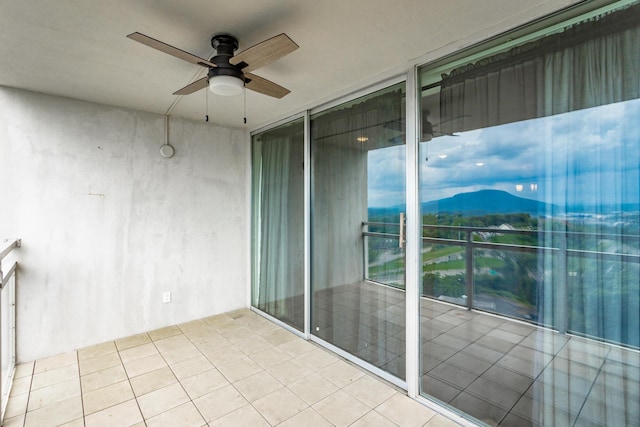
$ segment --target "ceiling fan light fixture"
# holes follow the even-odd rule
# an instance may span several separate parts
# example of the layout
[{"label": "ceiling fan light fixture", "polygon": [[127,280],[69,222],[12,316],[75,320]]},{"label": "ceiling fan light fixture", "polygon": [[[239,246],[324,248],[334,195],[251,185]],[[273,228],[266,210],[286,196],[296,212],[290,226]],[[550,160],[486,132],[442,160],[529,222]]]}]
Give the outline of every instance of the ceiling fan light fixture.
[{"label": "ceiling fan light fixture", "polygon": [[[421,141],[424,142],[428,142],[432,140],[433,136],[433,126],[431,122],[425,117],[423,120],[422,133],[422,137]],[[427,117],[428,115],[428,110],[427,112]]]},{"label": "ceiling fan light fixture", "polygon": [[234,96],[238,95],[242,93],[244,88],[244,81],[240,78],[232,76],[224,75],[220,75],[216,76],[211,76],[209,79],[209,88],[212,93],[224,96]]}]

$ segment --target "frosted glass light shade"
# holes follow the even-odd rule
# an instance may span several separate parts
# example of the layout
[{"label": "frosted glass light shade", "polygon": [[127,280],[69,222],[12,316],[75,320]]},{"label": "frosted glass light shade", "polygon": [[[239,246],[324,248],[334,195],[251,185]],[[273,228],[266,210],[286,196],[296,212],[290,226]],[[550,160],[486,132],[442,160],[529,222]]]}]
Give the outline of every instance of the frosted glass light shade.
[{"label": "frosted glass light shade", "polygon": [[214,76],[209,79],[209,89],[214,93],[219,95],[228,96],[232,96],[241,94],[244,87],[244,82],[239,78],[231,76],[221,75],[219,76]]}]

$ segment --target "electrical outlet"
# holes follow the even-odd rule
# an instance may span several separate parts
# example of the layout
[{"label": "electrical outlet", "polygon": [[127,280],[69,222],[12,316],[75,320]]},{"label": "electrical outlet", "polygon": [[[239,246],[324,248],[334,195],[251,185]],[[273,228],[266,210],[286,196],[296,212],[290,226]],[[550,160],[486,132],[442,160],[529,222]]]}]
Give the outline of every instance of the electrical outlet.
[{"label": "electrical outlet", "polygon": [[171,301],[171,292],[169,291],[163,293],[163,303],[170,303]]}]

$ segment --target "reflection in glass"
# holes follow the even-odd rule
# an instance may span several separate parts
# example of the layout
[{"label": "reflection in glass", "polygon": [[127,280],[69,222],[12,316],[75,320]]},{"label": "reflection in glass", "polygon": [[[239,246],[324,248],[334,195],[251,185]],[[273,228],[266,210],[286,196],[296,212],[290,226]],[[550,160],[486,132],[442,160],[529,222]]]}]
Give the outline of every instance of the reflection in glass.
[{"label": "reflection in glass", "polygon": [[[537,257],[535,253],[523,253],[508,247],[501,250],[474,250],[474,292],[473,299],[475,308],[493,312],[505,316],[530,321],[537,321],[538,312],[537,305],[538,290],[537,285],[539,275]],[[519,244],[517,249],[521,250],[529,248]]]},{"label": "reflection in glass", "polygon": [[465,251],[464,247],[458,246],[454,244],[450,245],[444,244],[430,244],[425,241],[422,252],[423,281],[422,282],[422,295],[455,304],[467,306],[466,266]]},{"label": "reflection in glass", "polygon": [[405,204],[405,101],[404,84],[399,84],[311,116],[312,198],[312,334],[399,378],[405,378],[405,334],[404,250],[400,248],[400,220]]},{"label": "reflection in glass", "polygon": [[619,11],[592,17],[559,32],[466,65],[434,74],[426,67],[421,74],[426,83],[439,80],[423,92],[423,125],[432,135],[420,144],[420,190],[422,221],[421,380],[422,394],[489,425],[638,425],[640,421],[640,221],[640,84],[636,77],[640,67],[640,4],[636,3]]},{"label": "reflection in glass", "polygon": [[364,245],[367,252],[366,257],[367,266],[365,270],[367,280],[383,284],[401,289],[405,289],[404,283],[405,275],[405,261],[404,250],[399,247],[399,239],[398,224],[386,224],[377,227],[368,223],[368,231],[369,235],[365,235],[364,240]]}]

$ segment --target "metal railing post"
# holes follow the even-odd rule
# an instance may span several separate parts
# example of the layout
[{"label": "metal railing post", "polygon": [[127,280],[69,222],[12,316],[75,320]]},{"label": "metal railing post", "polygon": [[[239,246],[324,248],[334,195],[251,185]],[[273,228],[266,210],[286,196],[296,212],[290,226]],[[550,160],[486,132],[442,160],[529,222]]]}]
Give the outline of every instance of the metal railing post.
[{"label": "metal railing post", "polygon": [[[8,246],[4,248],[0,247],[0,422],[4,417],[7,403],[9,391],[6,387],[11,387],[12,382],[15,371],[16,352],[15,323],[15,288],[17,281],[17,276],[18,264],[15,260],[5,276],[2,270],[2,259],[10,253],[13,249],[21,247],[21,239],[16,239],[10,242]],[[7,340],[9,347],[7,375],[5,378],[3,367],[5,362],[3,355],[3,349],[2,345],[3,339],[2,304],[5,297],[8,297],[8,307],[9,313],[7,313],[8,323],[8,332],[9,336]],[[13,286],[10,285],[6,291],[9,295],[4,295],[5,291],[5,286],[10,283],[13,278]]]},{"label": "metal railing post", "polygon": [[465,247],[466,259],[466,287],[467,297],[466,301],[467,309],[470,310],[473,308],[473,298],[474,288],[473,290],[474,283],[473,278],[473,253],[472,240],[473,232],[470,230],[466,230],[466,243]]},{"label": "metal railing post", "polygon": [[567,247],[567,233],[565,231],[556,235],[559,236],[557,267],[555,270],[554,285],[554,322],[559,333],[564,334],[568,331],[568,318],[571,310],[568,304],[568,292],[567,285],[568,277],[567,268],[568,264]]}]

